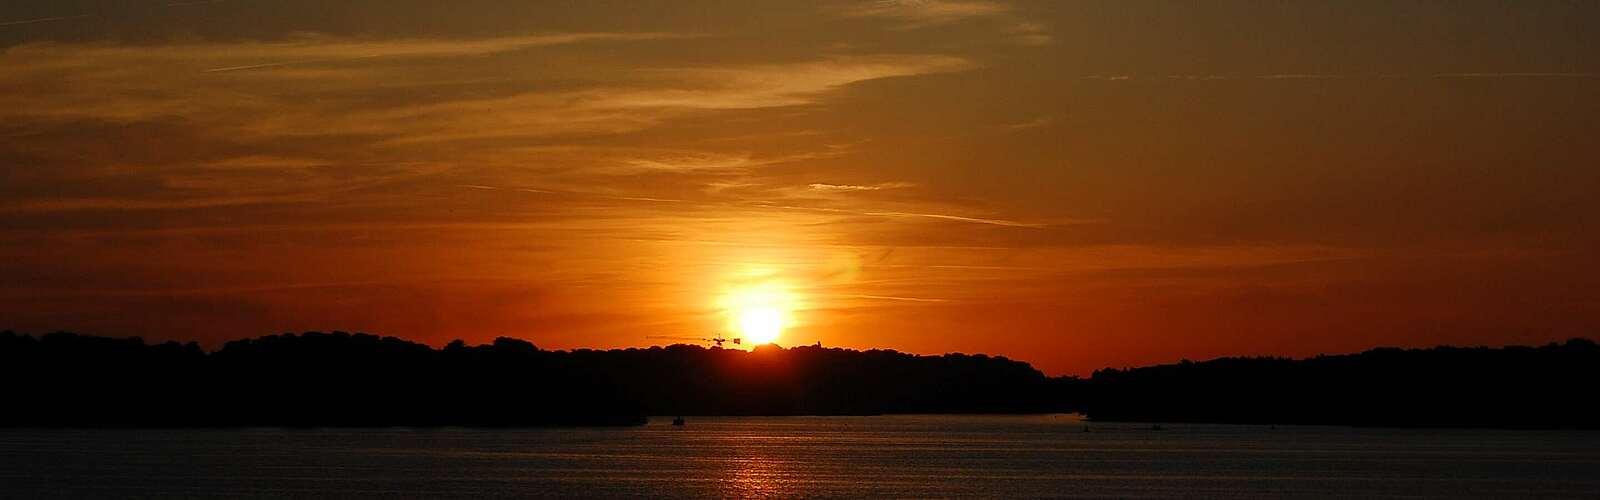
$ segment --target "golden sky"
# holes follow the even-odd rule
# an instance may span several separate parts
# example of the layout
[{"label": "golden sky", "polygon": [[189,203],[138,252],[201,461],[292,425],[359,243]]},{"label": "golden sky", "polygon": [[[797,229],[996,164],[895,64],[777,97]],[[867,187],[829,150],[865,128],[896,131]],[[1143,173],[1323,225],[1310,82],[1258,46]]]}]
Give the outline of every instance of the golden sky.
[{"label": "golden sky", "polygon": [[173,1],[13,1],[0,5],[0,328],[217,342],[284,331],[363,330],[438,344],[516,335],[546,348],[647,346],[646,335],[701,336],[739,330],[727,304],[781,295],[782,344],[997,354],[1027,360],[1051,374],[1083,374],[1097,368],[1241,354],[1305,355],[1391,345],[1531,343],[1595,333],[1600,320],[1600,29],[1600,2],[1219,2],[910,0],[853,2]]}]

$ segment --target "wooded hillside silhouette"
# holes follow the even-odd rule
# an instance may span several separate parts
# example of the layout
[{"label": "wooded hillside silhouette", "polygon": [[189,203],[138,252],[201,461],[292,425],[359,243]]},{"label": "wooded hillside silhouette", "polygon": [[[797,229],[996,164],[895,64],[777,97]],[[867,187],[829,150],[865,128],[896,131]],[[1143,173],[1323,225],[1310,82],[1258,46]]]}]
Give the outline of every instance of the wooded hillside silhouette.
[{"label": "wooded hillside silhouette", "polygon": [[1474,348],[1446,347],[1415,349],[1380,348],[1350,355],[1326,355],[1300,360],[1280,358],[1228,358],[1118,370],[1099,370],[1077,387],[1078,406],[1093,420],[1282,424],[1286,423],[1416,427],[1600,428],[1600,406],[1595,403],[1600,377],[1600,347],[1590,339],[1573,339],[1537,347]]},{"label": "wooded hillside silhouette", "polygon": [[195,343],[149,345],[139,339],[115,339],[54,332],[38,338],[0,332],[0,369],[14,384],[2,422],[12,425],[281,425],[306,426],[638,424],[647,415],[754,415],[922,413],[1001,413],[1053,411],[1057,400],[1048,388],[1055,382],[1025,363],[982,355],[915,356],[891,351],[765,346],[749,351],[680,345],[644,349],[548,351],[522,340],[501,337],[489,345],[469,346],[458,340],[440,349],[391,337],[336,332],[275,335],[231,342],[209,355]]}]

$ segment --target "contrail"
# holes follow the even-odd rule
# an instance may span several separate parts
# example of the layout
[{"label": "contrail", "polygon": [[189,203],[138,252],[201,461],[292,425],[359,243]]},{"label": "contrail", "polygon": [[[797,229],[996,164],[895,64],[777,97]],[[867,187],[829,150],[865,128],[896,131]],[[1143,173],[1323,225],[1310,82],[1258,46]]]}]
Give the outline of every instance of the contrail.
[{"label": "contrail", "polygon": [[378,53],[369,55],[341,58],[290,61],[228,67],[208,69],[203,71],[206,73],[213,73],[239,71],[277,67],[292,65],[331,62],[347,61],[378,57]]}]

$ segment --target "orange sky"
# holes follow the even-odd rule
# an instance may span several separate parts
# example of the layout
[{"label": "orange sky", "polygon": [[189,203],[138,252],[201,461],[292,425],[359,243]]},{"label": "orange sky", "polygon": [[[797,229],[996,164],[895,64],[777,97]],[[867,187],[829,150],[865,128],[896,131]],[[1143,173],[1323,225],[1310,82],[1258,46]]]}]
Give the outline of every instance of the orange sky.
[{"label": "orange sky", "polygon": [[1534,343],[1594,333],[1600,321],[1600,91],[1600,4],[1585,2],[1015,2],[947,0],[887,2],[701,3],[417,1],[241,2],[8,1],[0,17],[0,328],[218,342],[285,331],[360,330],[435,343],[516,335],[546,348],[648,346],[647,335],[700,336],[730,329],[726,297],[752,287],[782,287],[785,328],[778,343],[992,353],[1027,360],[1051,374],[1236,354],[1307,355],[1389,345]]}]

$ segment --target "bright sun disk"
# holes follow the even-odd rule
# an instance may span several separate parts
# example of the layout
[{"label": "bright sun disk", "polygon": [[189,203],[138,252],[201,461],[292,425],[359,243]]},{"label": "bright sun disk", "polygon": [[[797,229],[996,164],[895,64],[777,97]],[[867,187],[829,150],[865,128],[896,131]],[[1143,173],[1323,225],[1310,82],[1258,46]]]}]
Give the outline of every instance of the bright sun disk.
[{"label": "bright sun disk", "polygon": [[791,323],[790,318],[793,309],[794,297],[779,283],[763,283],[734,288],[730,290],[719,299],[719,304],[729,318],[729,329],[742,338],[744,342],[753,345],[773,343],[779,338],[784,328]]}]

